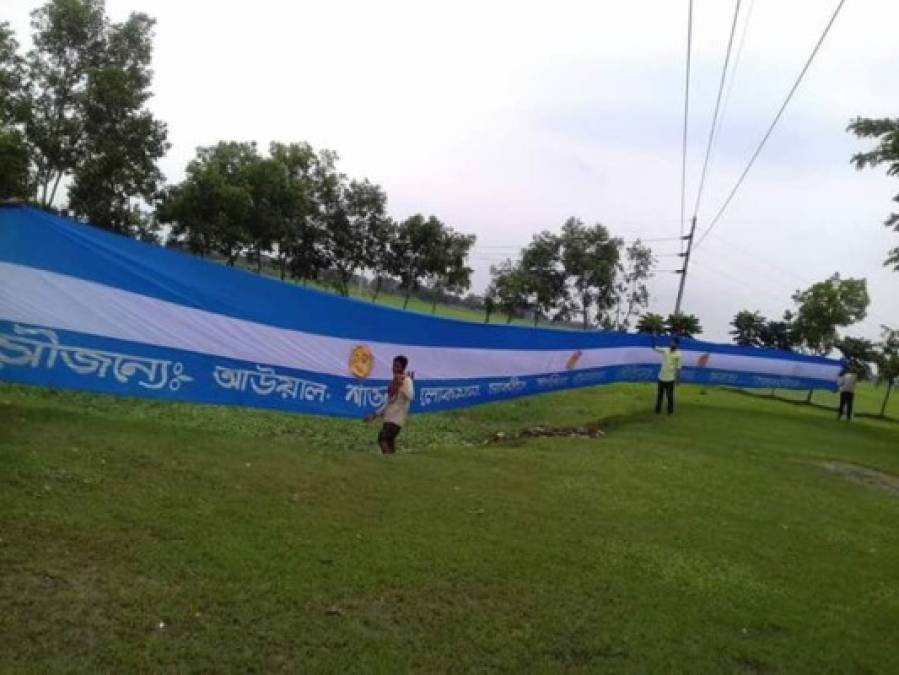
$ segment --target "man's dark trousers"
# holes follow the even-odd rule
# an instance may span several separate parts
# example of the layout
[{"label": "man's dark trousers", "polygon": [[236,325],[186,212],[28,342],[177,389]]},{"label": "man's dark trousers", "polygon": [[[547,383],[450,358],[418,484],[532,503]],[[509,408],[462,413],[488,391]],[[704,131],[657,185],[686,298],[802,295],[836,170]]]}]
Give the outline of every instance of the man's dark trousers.
[{"label": "man's dark trousers", "polygon": [[667,382],[659,380],[657,383],[657,398],[655,410],[656,414],[661,412],[663,395],[667,397],[667,410],[668,414],[672,414],[674,410],[674,381]]}]

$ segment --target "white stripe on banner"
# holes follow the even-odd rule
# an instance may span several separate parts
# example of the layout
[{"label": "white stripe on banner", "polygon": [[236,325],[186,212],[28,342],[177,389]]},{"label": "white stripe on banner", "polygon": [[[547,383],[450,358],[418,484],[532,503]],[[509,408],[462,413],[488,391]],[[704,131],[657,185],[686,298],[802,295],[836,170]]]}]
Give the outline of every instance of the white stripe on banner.
[{"label": "white stripe on banner", "polygon": [[[448,380],[494,377],[526,376],[565,371],[574,350],[528,350],[482,349],[406,345],[331,337],[280,328],[192,308],[65,275],[8,263],[0,263],[0,320],[64,330],[247,361],[347,377],[350,351],[364,343],[376,357],[371,377],[389,380],[392,356],[405,353],[419,379]],[[683,350],[684,365],[779,376],[835,380],[839,366],[791,360]],[[573,370],[610,366],[660,363],[660,356],[648,347],[584,349]]]}]

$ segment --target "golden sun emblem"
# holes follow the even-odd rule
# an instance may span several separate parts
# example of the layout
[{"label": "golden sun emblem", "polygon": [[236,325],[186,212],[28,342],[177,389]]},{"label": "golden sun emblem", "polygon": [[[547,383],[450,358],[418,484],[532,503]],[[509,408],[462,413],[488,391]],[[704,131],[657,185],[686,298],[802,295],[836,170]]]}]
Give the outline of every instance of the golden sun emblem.
[{"label": "golden sun emblem", "polygon": [[698,367],[702,368],[706,367],[710,359],[710,353],[705,353],[698,357],[697,362]]},{"label": "golden sun emblem", "polygon": [[569,358],[566,363],[566,369],[571,370],[575,369],[582,355],[582,351],[578,350],[572,354]]},{"label": "golden sun emblem", "polygon": [[373,369],[374,361],[374,356],[370,349],[364,345],[358,345],[351,350],[349,360],[349,369],[352,375],[360,379],[364,379],[368,377]]}]

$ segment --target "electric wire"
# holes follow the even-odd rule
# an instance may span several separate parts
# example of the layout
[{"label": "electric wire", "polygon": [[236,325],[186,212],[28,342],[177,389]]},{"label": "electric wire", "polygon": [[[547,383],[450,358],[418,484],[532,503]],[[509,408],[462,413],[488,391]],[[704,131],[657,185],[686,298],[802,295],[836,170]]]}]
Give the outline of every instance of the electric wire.
[{"label": "electric wire", "polygon": [[697,217],[706,180],[709,163],[719,117],[719,113],[732,51],[733,44],[742,0],[736,0],[734,12],[718,89],[715,105],[700,181],[692,217]]},{"label": "electric wire", "polygon": [[742,184],[751,168],[767,142],[813,61],[846,1],[840,0],[816,44],[781,106],[739,178],[726,199],[696,243],[696,247],[700,246],[705,239],[720,220],[723,214]]}]

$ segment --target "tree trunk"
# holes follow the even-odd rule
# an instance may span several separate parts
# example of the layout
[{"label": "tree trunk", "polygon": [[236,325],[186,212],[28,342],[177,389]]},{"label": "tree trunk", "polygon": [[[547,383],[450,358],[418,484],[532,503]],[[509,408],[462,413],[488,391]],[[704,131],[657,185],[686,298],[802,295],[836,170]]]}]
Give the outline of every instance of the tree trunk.
[{"label": "tree trunk", "polygon": [[437,296],[436,290],[435,292],[432,299],[432,315],[436,313],[437,300],[438,294]]},{"label": "tree trunk", "polygon": [[279,260],[280,278],[282,281],[285,279],[286,271],[286,261],[283,256],[279,256]]},{"label": "tree trunk", "polygon": [[375,291],[372,298],[372,302],[376,302],[380,292],[382,284],[382,277],[377,274],[375,284]]},{"label": "tree trunk", "polygon": [[807,397],[805,403],[810,405],[812,401],[812,397],[814,390],[810,389],[809,388]]},{"label": "tree trunk", "polygon": [[47,204],[47,193],[49,182],[49,176],[45,179],[41,180],[41,197],[40,201],[43,208],[46,208]]},{"label": "tree trunk", "polygon": [[410,289],[405,295],[403,307],[404,310],[407,309],[408,304],[410,299],[411,291]]},{"label": "tree trunk", "polygon": [[349,287],[351,279],[352,274],[350,272],[339,270],[338,273],[339,285],[339,289],[340,294],[344,297],[349,297]]},{"label": "tree trunk", "polygon": [[60,171],[57,175],[53,188],[51,192],[49,200],[49,204],[52,205],[53,200],[54,202],[56,191],[57,193],[58,186],[63,175]]},{"label": "tree trunk", "polygon": [[534,327],[538,327],[539,315],[535,310],[534,315]]},{"label": "tree trunk", "polygon": [[261,275],[262,271],[262,254],[261,249],[257,249],[257,274]]},{"label": "tree trunk", "polygon": [[507,319],[506,323],[509,324],[511,324],[512,318],[513,318],[511,313],[510,313],[508,314],[507,315]]},{"label": "tree trunk", "polygon": [[886,417],[886,409],[890,395],[893,384],[891,380],[887,382],[887,389],[882,405],[880,413],[880,417]]},{"label": "tree trunk", "polygon": [[491,311],[489,309],[485,309],[485,319],[484,323],[489,324],[490,322]]}]

